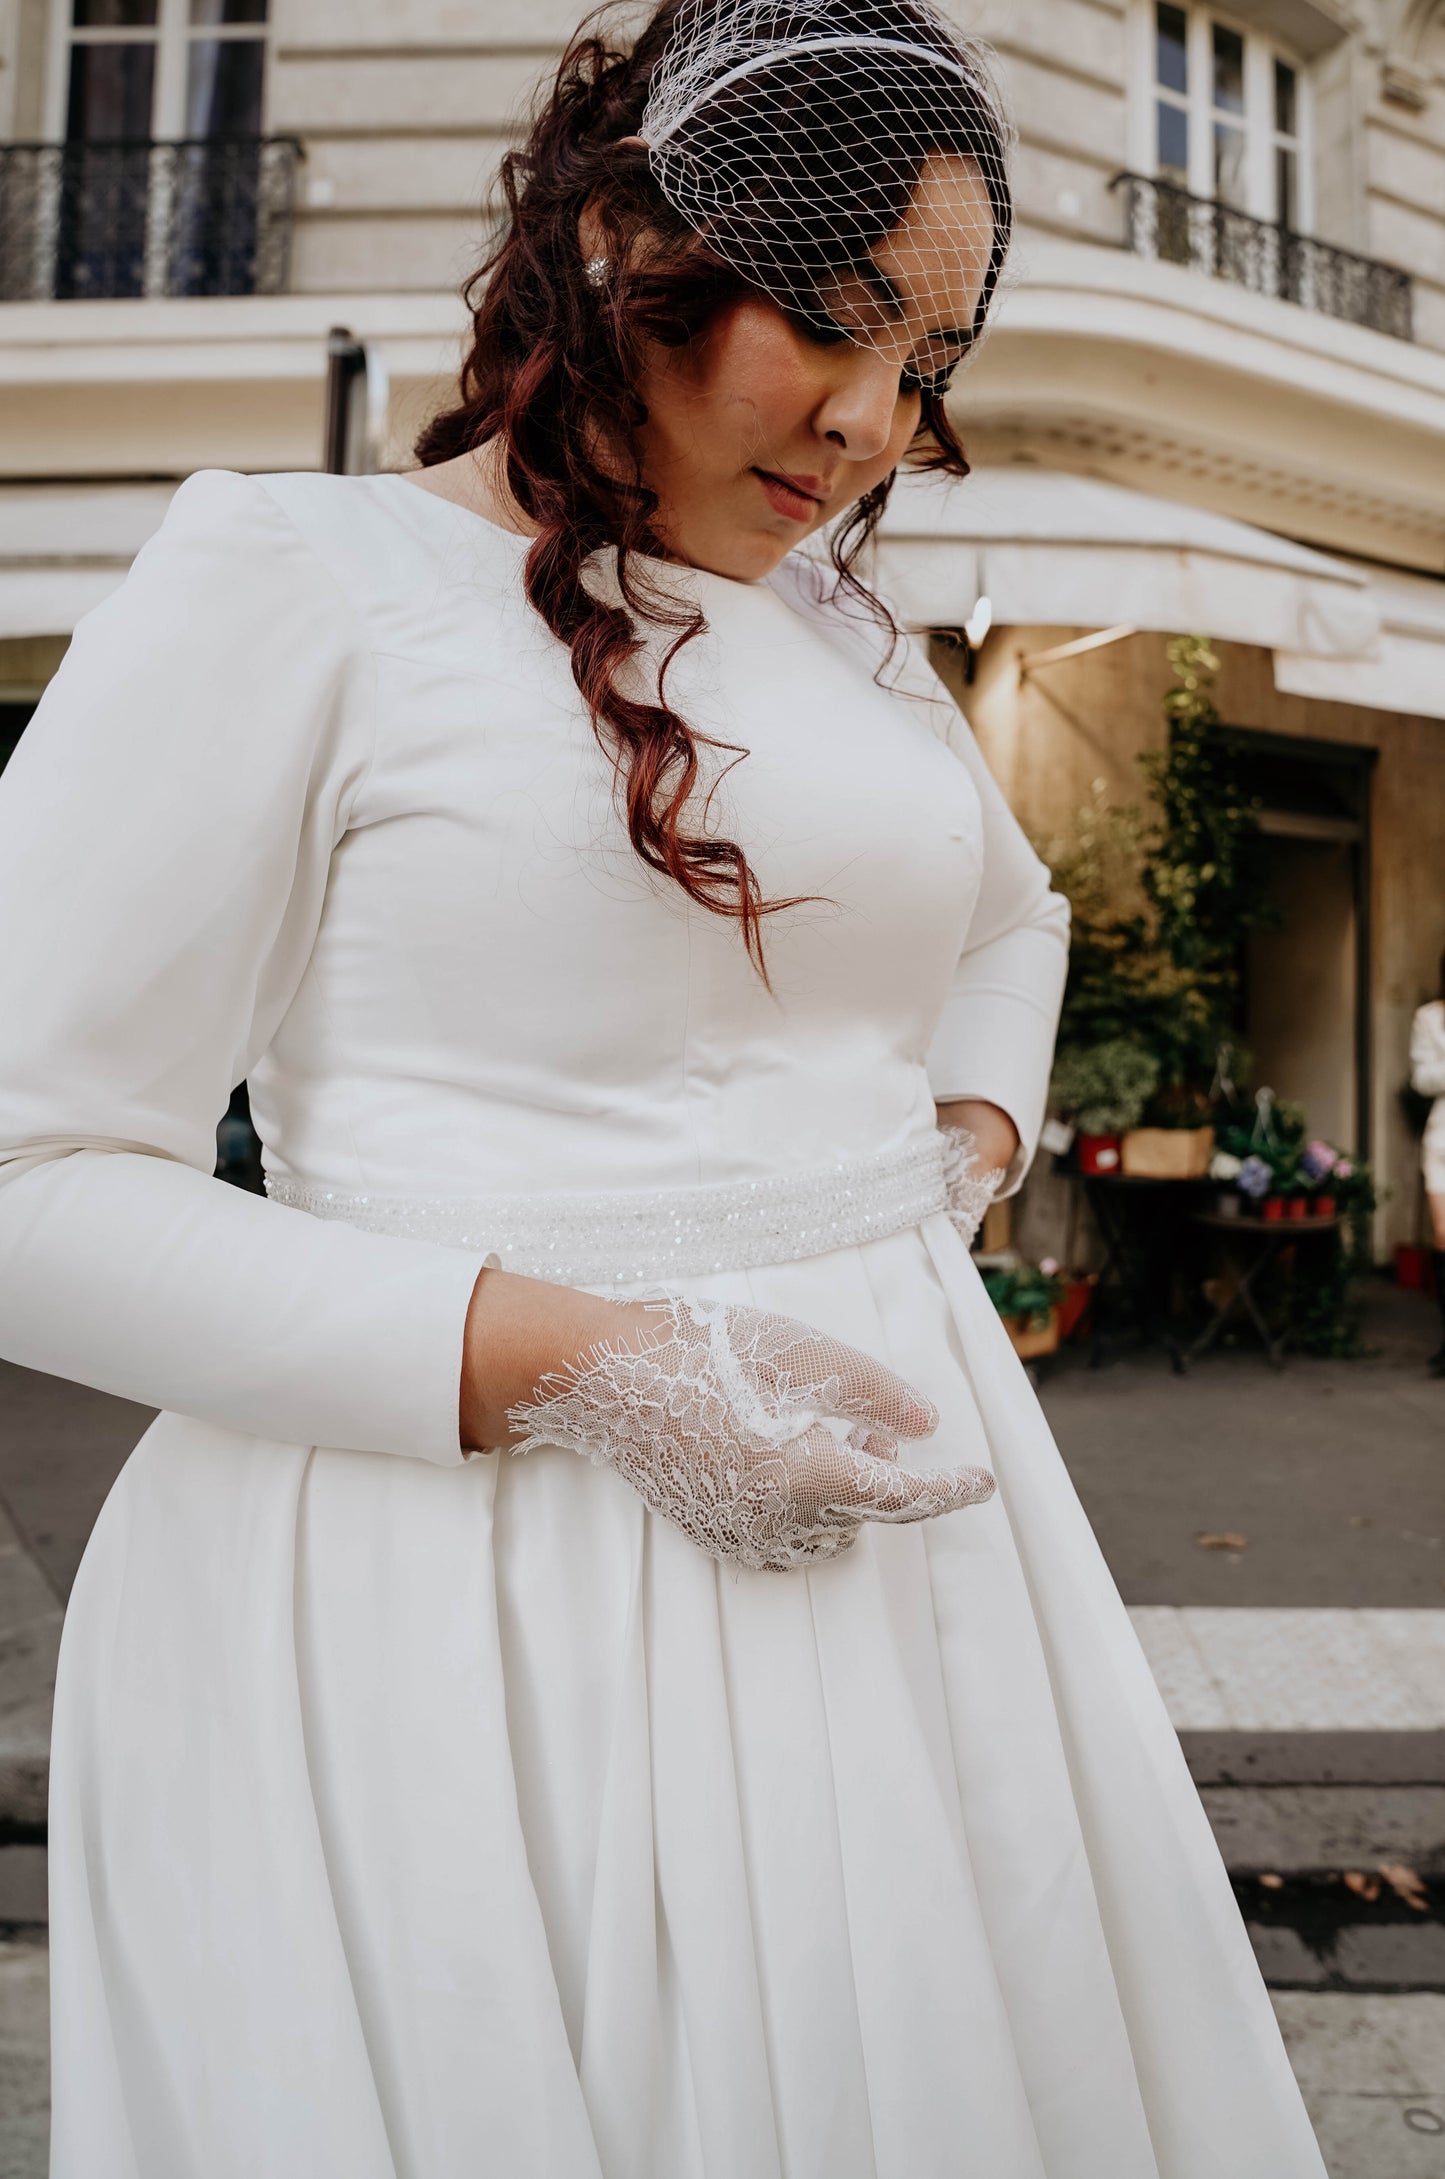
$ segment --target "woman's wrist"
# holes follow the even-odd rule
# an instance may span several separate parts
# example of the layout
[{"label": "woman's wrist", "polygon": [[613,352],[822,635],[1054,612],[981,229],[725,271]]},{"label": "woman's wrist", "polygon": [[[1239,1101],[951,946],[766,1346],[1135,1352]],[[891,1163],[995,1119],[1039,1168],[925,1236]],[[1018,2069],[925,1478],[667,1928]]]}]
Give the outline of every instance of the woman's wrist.
[{"label": "woman's wrist", "polygon": [[460,1440],[465,1451],[494,1450],[506,1444],[510,1434],[507,1410],[530,1397],[546,1373],[563,1367],[596,1345],[631,1329],[640,1305],[614,1302],[580,1290],[495,1269],[483,1269],[474,1286],[465,1326],[459,1413]]},{"label": "woman's wrist", "polygon": [[984,1100],[958,1099],[938,1103],[937,1110],[939,1124],[965,1130],[975,1138],[979,1168],[985,1171],[998,1170],[1006,1172],[1017,1154],[1021,1140],[1018,1128],[1012,1119],[1002,1108]]}]

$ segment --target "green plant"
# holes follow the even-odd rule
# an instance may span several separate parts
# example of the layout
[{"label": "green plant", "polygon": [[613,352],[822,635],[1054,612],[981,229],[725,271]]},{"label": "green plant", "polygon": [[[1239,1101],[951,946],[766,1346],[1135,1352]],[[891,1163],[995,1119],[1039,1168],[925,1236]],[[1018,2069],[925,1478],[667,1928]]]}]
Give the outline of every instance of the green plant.
[{"label": "green plant", "polygon": [[1073,913],[1073,940],[1060,1034],[1065,1047],[1128,1039],[1154,1055],[1160,1069],[1152,1120],[1171,1126],[1202,1125],[1219,1072],[1221,1051],[1237,1045],[1240,952],[1245,935],[1275,918],[1260,862],[1258,812],[1243,787],[1240,739],[1221,725],[1211,690],[1218,663],[1205,638],[1179,637],[1168,648],[1175,683],[1164,700],[1169,744],[1142,760],[1151,807],[1112,804],[1100,779],[1066,837],[1039,845]]},{"label": "green plant", "polygon": [[1137,1040],[1117,1038],[1091,1045],[1066,1045],[1057,1053],[1051,1086],[1051,1100],[1062,1114],[1073,1121],[1082,1133],[1097,1135],[1119,1133],[1138,1125],[1147,1103],[1159,1082],[1159,1060]]},{"label": "green plant", "polygon": [[1022,1318],[1027,1330],[1042,1330],[1047,1324],[1050,1311],[1057,1306],[1064,1292],[1064,1281],[1059,1276],[1046,1272],[1039,1266],[1020,1265],[988,1269],[983,1275],[983,1284],[999,1315],[1005,1318]]},{"label": "green plant", "polygon": [[1193,973],[1178,970],[1157,942],[1156,917],[1140,881],[1148,840],[1147,819],[1136,806],[1110,804],[1104,780],[1094,781],[1089,802],[1077,812],[1070,835],[1038,843],[1056,886],[1071,903],[1072,931],[1069,970],[1060,1029],[1061,1046],[1082,1048],[1127,1039],[1155,1056],[1162,1079],[1180,1079],[1209,1066],[1212,1014]]},{"label": "green plant", "polygon": [[1207,640],[1197,635],[1176,637],[1167,648],[1175,683],[1165,698],[1167,746],[1140,759],[1158,815],[1141,874],[1142,887],[1156,913],[1159,941],[1176,966],[1203,972],[1215,980],[1216,996],[1231,1028],[1238,997],[1238,957],[1243,937],[1278,920],[1262,864],[1259,804],[1245,787],[1241,736],[1223,727],[1213,693],[1219,661]]}]

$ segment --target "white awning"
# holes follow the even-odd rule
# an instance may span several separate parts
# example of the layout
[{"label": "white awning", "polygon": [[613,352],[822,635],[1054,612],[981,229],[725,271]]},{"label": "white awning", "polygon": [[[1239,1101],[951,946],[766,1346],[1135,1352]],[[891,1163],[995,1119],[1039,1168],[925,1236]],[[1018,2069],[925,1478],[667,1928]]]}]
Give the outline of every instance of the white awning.
[{"label": "white awning", "polygon": [[1364,569],[1380,615],[1381,631],[1372,653],[1358,657],[1330,659],[1277,649],[1274,661],[1275,683],[1280,690],[1305,697],[1445,719],[1445,579],[1371,566]]},{"label": "white awning", "polygon": [[118,587],[137,551],[161,523],[176,485],[165,484],[9,485],[0,488],[0,638],[69,635],[79,619]]},{"label": "white awning", "polygon": [[1226,640],[1324,657],[1359,656],[1378,639],[1379,621],[1368,577],[1352,566],[1209,511],[1084,477],[1022,466],[978,470],[964,482],[926,477],[900,478],[880,542],[879,577],[901,613],[913,626],[963,625],[980,594],[992,599],[994,623],[1091,629],[1120,626],[1163,631],[1198,631]]},{"label": "white awning", "polygon": [[878,577],[904,620],[917,627],[963,626],[981,595],[990,598],[994,624],[1088,630],[1124,627],[1165,632],[1193,631],[1274,651],[1277,686],[1293,694],[1445,718],[1445,581],[1336,558],[1212,512],[1089,478],[1022,466],[977,470],[969,479],[901,478],[880,533]]}]

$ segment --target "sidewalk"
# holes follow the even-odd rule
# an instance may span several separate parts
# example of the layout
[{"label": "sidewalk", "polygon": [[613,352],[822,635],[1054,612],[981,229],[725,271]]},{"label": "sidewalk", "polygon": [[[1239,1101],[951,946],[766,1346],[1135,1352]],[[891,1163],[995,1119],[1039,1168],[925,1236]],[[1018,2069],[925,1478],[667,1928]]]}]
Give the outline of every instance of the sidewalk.
[{"label": "sidewalk", "polygon": [[[1095,1373],[1072,1351],[1048,1366],[1040,1389],[1050,1421],[1170,1709],[1234,1882],[1334,2179],[1445,2179],[1445,1385],[1423,1375],[1434,1322],[1424,1302],[1379,1283],[1368,1296],[1370,1359],[1351,1363],[1296,1360],[1276,1375],[1253,1350],[1214,1355],[1179,1380],[1159,1354],[1125,1354]],[[0,1943],[0,2179],[39,2179],[44,2170],[44,1814],[49,1706],[63,1601],[104,1495],[147,1420],[147,1411],[0,1363],[0,1921],[13,1935]],[[1413,1900],[1377,1875],[1382,1862],[1422,1880]]]}]

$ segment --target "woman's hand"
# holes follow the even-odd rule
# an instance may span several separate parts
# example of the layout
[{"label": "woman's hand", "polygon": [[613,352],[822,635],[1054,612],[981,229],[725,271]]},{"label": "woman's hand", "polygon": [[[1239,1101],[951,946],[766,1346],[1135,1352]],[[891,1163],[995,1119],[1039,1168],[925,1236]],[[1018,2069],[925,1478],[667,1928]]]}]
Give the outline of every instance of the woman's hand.
[{"label": "woman's hand", "polygon": [[[986,1499],[995,1487],[990,1472],[973,1466],[922,1474],[898,1466],[900,1442],[930,1435],[938,1420],[931,1404],[875,1359],[793,1319],[746,1307],[675,1297],[649,1304],[615,1303],[486,1272],[478,1286],[497,1281],[468,1341],[468,1378],[493,1382],[489,1398],[471,1400],[473,1440],[493,1445],[560,1445],[616,1470],[644,1500],[710,1555],[755,1568],[784,1568],[838,1554],[853,1544],[865,1520],[909,1523]],[[498,1423],[492,1411],[507,1382],[531,1379]],[[537,1347],[555,1341],[548,1364],[537,1367]]]}]

